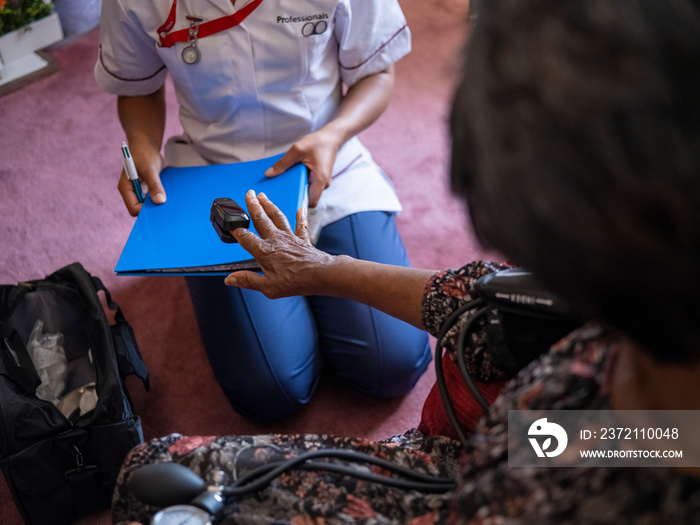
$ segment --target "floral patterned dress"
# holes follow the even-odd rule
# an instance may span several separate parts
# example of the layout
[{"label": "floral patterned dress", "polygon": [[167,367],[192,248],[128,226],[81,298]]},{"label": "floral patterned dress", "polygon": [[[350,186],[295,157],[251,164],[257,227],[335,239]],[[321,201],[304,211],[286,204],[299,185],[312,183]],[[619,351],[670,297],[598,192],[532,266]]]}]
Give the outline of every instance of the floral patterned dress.
[{"label": "floral patterned dress", "polygon": [[[172,461],[185,465],[210,482],[216,470],[223,472],[223,485],[230,485],[250,471],[269,462],[294,457],[306,451],[326,448],[354,450],[381,458],[425,474],[453,478],[458,482],[455,490],[434,493],[399,488],[329,472],[309,470],[291,470],[275,478],[263,489],[226,501],[223,524],[367,524],[400,523],[419,525],[435,523],[502,524],[556,524],[569,523],[700,524],[700,480],[666,468],[508,468],[507,410],[524,409],[592,409],[609,408],[605,387],[606,371],[624,337],[616,331],[589,324],[566,337],[510,380],[491,407],[489,418],[482,418],[474,429],[466,429],[471,437],[465,450],[459,442],[444,436],[427,436],[414,429],[379,443],[359,438],[318,435],[205,436],[187,437],[176,434],[149,441],[133,449],[124,463],[114,494],[113,517],[115,523],[138,521],[146,524],[158,509],[140,502],[127,488],[133,471],[148,463]],[[471,298],[473,280],[504,267],[495,263],[475,262],[460,269],[437,273],[428,284],[423,302],[425,327],[435,336],[447,316]],[[482,382],[503,381],[504,373],[492,366],[483,324],[466,347],[467,368]],[[468,311],[446,337],[445,348],[452,354],[460,327],[473,312]],[[362,463],[353,467],[376,474],[386,474],[383,468]]]}]

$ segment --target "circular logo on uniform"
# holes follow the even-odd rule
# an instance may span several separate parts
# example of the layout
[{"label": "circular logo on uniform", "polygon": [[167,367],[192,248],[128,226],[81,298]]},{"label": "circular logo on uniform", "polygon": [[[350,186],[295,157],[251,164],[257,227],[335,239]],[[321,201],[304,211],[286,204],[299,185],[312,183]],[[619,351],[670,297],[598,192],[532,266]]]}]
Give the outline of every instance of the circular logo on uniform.
[{"label": "circular logo on uniform", "polygon": [[323,20],[315,22],[308,22],[302,26],[302,35],[305,37],[310,37],[310,36],[323,34],[326,30],[328,26],[327,22]]}]

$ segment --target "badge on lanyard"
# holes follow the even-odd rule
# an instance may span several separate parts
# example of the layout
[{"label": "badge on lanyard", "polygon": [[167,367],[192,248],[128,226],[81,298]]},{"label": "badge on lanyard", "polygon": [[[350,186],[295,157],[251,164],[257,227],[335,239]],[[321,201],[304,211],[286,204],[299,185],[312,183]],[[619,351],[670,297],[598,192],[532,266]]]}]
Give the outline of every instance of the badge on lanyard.
[{"label": "badge on lanyard", "polygon": [[[260,4],[263,0],[253,0],[243,8],[231,15],[212,20],[202,24],[200,34],[200,25],[203,21],[201,17],[185,16],[190,24],[188,29],[179,30],[171,33],[176,21],[177,0],[173,0],[168,18],[158,30],[159,42],[160,47],[171,47],[177,42],[186,42],[181,55],[184,62],[189,65],[197,64],[201,58],[201,53],[197,45],[198,37],[202,38],[235,27],[244,21]],[[235,0],[231,2],[235,7]]]},{"label": "badge on lanyard", "polygon": [[181,55],[184,62],[189,65],[196,64],[201,59],[201,54],[197,46],[197,36],[199,29],[199,24],[204,19],[192,16],[186,16],[187,20],[190,21],[189,34],[186,47],[183,50]]}]

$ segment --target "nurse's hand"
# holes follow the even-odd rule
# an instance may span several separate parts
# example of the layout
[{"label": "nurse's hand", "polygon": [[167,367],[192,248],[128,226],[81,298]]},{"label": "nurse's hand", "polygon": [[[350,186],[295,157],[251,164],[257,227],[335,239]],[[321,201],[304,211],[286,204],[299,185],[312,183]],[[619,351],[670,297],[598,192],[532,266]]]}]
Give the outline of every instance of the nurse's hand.
[{"label": "nurse's hand", "polygon": [[[144,195],[148,192],[151,200],[157,204],[165,203],[166,197],[159,175],[164,163],[163,159],[160,153],[164,131],[166,110],[165,101],[165,84],[149,95],[139,96],[117,96],[117,107],[120,122],[125,132],[136,170],[141,181]],[[123,170],[118,185],[119,191],[130,214],[135,217],[140,212],[142,205],[138,200],[132,184]]]},{"label": "nurse's hand", "polygon": [[260,237],[246,229],[239,228],[231,232],[236,239],[257,261],[264,275],[248,271],[238,271],[227,276],[225,280],[226,285],[261,291],[266,296],[271,299],[298,295],[312,295],[318,293],[322,282],[321,273],[332,268],[335,257],[317,249],[311,244],[305,214],[303,208],[297,212],[296,223],[296,230],[292,231],[291,226],[282,212],[263,194],[256,195],[251,189],[245,199],[249,214]]},{"label": "nurse's hand", "polygon": [[307,167],[309,172],[309,207],[316,207],[323,191],[330,186],[333,168],[337,153],[342,144],[342,138],[331,129],[324,128],[316,132],[309,134],[294,144],[265,174],[268,178],[278,176],[296,164],[301,163]]},{"label": "nurse's hand", "polygon": [[[163,204],[167,198],[160,179],[160,172],[164,163],[164,159],[160,153],[149,147],[141,147],[137,144],[131,143],[130,150],[139,178],[144,196],[148,193],[152,201],[156,204]],[[123,168],[118,185],[118,189],[131,216],[137,216],[141,209],[143,203],[139,203],[132,183],[128,178]]]}]

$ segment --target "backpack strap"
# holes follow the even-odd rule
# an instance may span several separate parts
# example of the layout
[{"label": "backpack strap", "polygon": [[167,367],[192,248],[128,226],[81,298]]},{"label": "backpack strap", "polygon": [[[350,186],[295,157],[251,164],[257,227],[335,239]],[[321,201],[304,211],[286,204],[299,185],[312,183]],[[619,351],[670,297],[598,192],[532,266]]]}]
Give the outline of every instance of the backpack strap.
[{"label": "backpack strap", "polygon": [[110,326],[111,330],[120,377],[124,379],[129,375],[133,374],[141,379],[147,392],[150,391],[150,386],[149,373],[140,353],[133,331],[130,325],[127,321],[120,307],[116,302],[112,300],[110,293],[99,278],[95,276],[91,276],[93,285],[97,291],[103,291],[109,308],[114,311],[115,324]]}]

